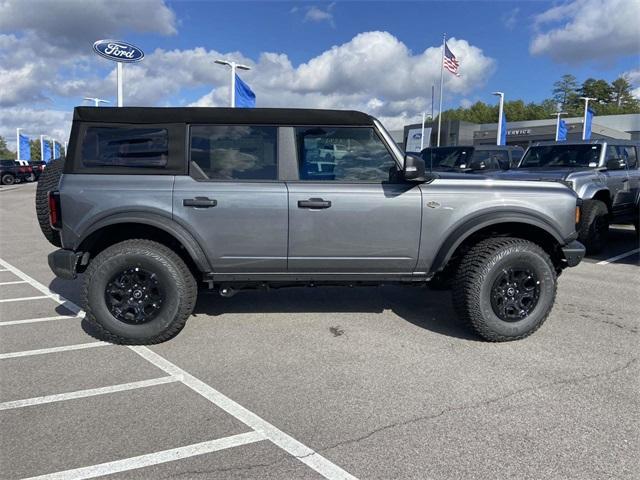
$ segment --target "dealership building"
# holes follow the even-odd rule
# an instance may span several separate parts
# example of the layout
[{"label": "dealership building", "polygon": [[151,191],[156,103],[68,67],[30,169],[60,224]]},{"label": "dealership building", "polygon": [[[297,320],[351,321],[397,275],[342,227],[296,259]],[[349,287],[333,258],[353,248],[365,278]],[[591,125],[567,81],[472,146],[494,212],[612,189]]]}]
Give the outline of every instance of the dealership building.
[{"label": "dealership building", "polygon": [[[480,124],[456,120],[442,121],[441,146],[474,145],[488,145],[496,143],[498,123]],[[594,116],[592,124],[592,139],[611,139],[640,140],[640,114]],[[507,122],[507,144],[526,147],[533,142],[542,141],[551,141],[555,140],[556,118],[541,120]],[[584,119],[579,117],[564,118],[568,128],[567,140],[580,140],[582,136]],[[405,146],[409,130],[420,129],[421,124],[406,125],[403,131],[397,131],[393,132],[394,139]],[[437,145],[437,123],[426,122],[425,127],[426,131],[431,128],[430,146]]]}]

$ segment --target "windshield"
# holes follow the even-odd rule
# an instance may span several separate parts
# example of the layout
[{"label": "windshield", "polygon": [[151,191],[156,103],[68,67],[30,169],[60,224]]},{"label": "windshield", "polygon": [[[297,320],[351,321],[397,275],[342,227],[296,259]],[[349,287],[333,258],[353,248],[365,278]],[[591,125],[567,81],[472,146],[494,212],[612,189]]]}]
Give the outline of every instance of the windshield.
[{"label": "windshield", "polygon": [[592,167],[597,167],[600,155],[601,145],[584,144],[586,145],[554,145],[530,147],[525,154],[518,168],[555,167],[581,167],[585,168]]},{"label": "windshield", "polygon": [[424,159],[426,168],[431,168],[437,170],[455,170],[459,168],[463,165],[467,166],[473,153],[473,147],[441,147],[439,148],[430,148],[424,149],[421,153],[422,158]]}]

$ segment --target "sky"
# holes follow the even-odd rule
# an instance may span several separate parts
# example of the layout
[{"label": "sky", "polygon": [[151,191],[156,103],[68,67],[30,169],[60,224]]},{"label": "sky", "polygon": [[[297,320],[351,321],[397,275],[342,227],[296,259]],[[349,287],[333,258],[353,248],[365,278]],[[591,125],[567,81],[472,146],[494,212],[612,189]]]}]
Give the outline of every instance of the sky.
[{"label": "sky", "polygon": [[258,107],[291,107],[357,109],[375,115],[391,130],[419,120],[422,111],[431,112],[431,85],[436,85],[436,114],[440,76],[442,35],[446,33],[449,47],[460,61],[460,78],[445,71],[444,109],[470,105],[476,101],[495,102],[493,91],[504,91],[507,100],[541,101],[550,97],[554,82],[567,72],[582,80],[592,77],[610,80],[626,74],[640,99],[640,0],[492,1],[333,1],[280,1],[74,0],[0,0],[0,133],[14,150],[16,128],[33,137],[44,133],[64,142],[68,137],[74,106],[83,104],[83,97],[100,97],[116,103],[115,64],[94,54],[92,42],[108,37],[133,43],[146,52],[142,62],[125,65],[125,106],[228,106],[228,68],[213,63],[216,58],[235,60],[251,66],[251,70],[240,74],[256,93]]}]

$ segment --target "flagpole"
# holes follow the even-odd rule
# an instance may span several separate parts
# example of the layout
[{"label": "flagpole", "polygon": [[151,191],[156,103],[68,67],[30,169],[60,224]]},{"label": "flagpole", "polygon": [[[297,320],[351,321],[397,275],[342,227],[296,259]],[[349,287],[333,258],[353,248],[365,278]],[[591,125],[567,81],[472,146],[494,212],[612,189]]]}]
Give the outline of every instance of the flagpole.
[{"label": "flagpole", "polygon": [[586,127],[587,121],[588,105],[590,100],[597,100],[596,98],[588,97],[580,97],[581,100],[584,100],[585,104],[584,110],[583,125],[582,140],[586,140]]},{"label": "flagpole", "polygon": [[44,135],[40,135],[40,139],[41,153],[41,158],[40,160],[44,162],[44,143],[43,139]]},{"label": "flagpole", "polygon": [[423,112],[422,117],[421,133],[421,137],[420,152],[421,150],[421,153],[424,148],[424,137],[426,116],[426,112]]},{"label": "flagpole", "polygon": [[236,62],[231,62],[231,97],[230,104],[231,108],[235,108],[235,104],[236,76]]},{"label": "flagpole", "polygon": [[17,148],[16,153],[16,160],[20,160],[20,133],[21,128],[17,128],[16,131]]},{"label": "flagpole", "polygon": [[440,147],[441,141],[441,128],[442,116],[443,94],[444,67],[444,59],[446,39],[446,32],[443,36],[442,52],[441,65],[440,63],[441,68],[440,91],[439,108],[438,129],[437,142],[437,146]]}]

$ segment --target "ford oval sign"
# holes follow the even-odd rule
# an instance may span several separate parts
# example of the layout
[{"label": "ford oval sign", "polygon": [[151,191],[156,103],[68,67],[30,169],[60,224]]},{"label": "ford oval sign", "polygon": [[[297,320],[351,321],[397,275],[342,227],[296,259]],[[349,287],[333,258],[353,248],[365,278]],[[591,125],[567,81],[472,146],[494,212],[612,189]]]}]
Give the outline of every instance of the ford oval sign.
[{"label": "ford oval sign", "polygon": [[139,48],[129,43],[115,40],[99,40],[94,43],[93,46],[94,51],[99,55],[113,61],[127,63],[138,62],[144,58],[144,52]]}]

